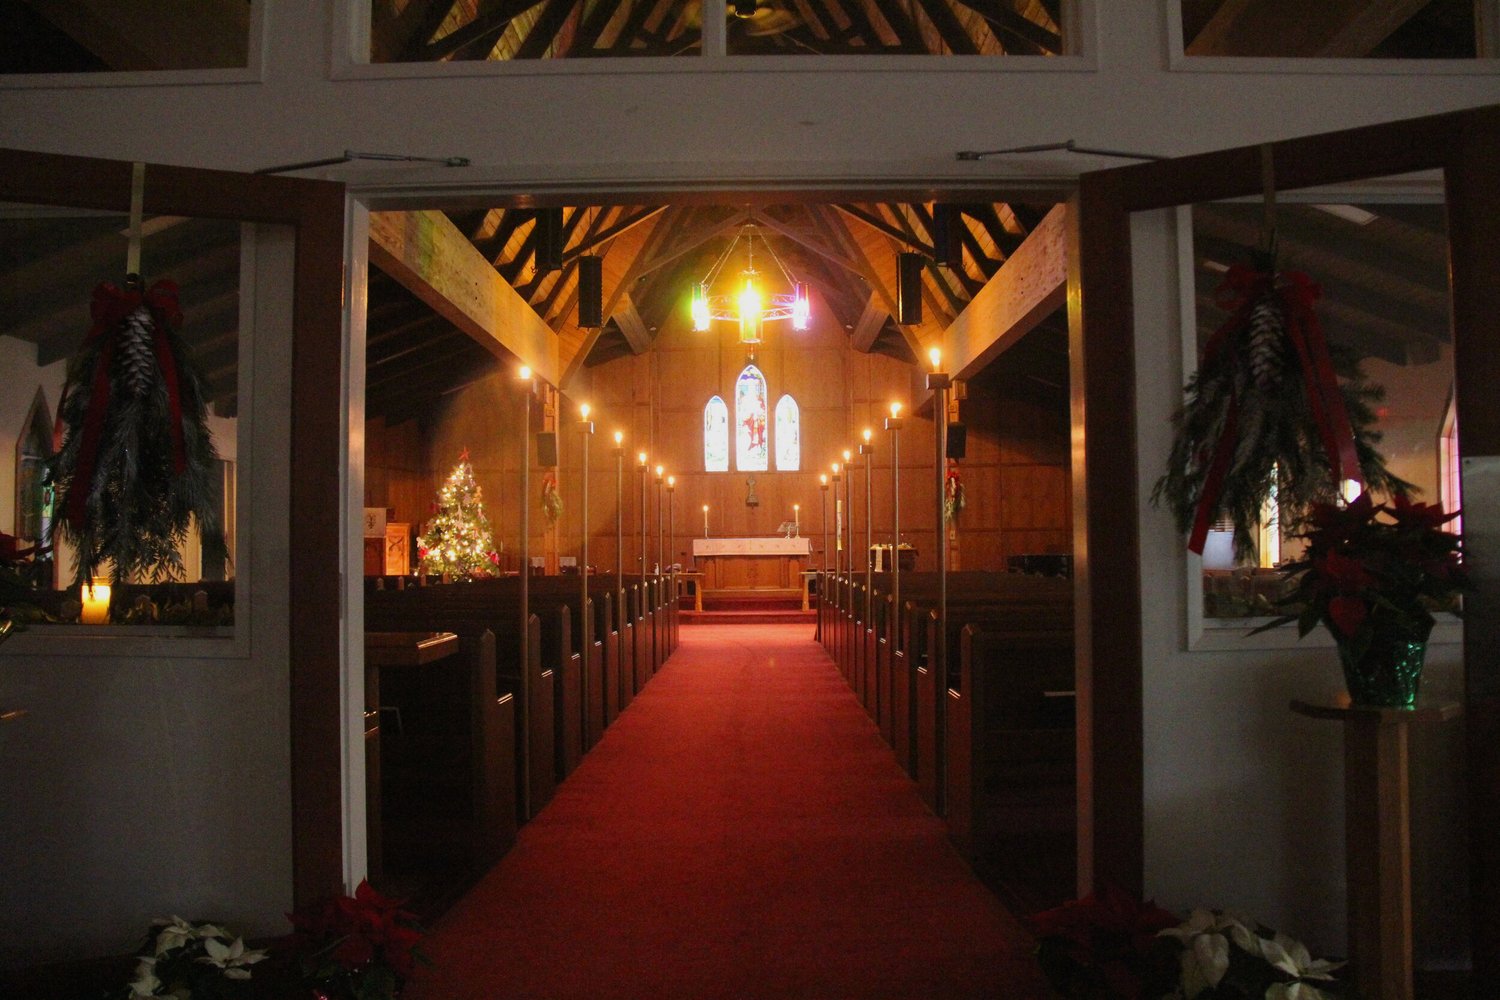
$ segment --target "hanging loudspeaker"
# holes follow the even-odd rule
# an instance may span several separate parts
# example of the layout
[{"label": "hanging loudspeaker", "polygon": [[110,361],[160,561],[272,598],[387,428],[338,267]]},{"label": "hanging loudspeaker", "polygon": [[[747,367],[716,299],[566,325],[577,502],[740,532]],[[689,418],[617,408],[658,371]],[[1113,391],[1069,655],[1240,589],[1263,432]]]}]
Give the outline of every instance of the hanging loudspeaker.
[{"label": "hanging loudspeaker", "polygon": [[946,446],[948,459],[964,459],[966,450],[966,425],[956,422],[949,422],[947,429]]},{"label": "hanging loudspeaker", "polygon": [[536,227],[534,243],[535,267],[538,272],[557,270],[562,266],[563,243],[563,208],[540,208],[536,214]]},{"label": "hanging loudspeaker", "polygon": [[602,307],[602,257],[589,255],[578,258],[578,326],[588,328],[597,328],[603,326]]},{"label": "hanging loudspeaker", "polygon": [[907,252],[897,254],[898,285],[897,294],[897,313],[896,322],[901,325],[916,325],[922,322],[921,278],[924,261],[923,255]]},{"label": "hanging loudspeaker", "polygon": [[546,467],[554,467],[558,465],[557,444],[557,438],[554,432],[540,432],[536,434],[538,465]]},{"label": "hanging loudspeaker", "polygon": [[960,206],[950,204],[936,203],[932,211],[933,225],[932,235],[935,251],[935,259],[938,264],[952,268],[961,268],[962,255],[961,228],[963,224]]}]

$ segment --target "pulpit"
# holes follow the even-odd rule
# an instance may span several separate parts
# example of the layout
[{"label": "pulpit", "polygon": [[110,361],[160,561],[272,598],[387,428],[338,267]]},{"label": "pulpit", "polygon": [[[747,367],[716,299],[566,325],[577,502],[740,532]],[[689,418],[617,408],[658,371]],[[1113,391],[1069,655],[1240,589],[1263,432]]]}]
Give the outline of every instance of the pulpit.
[{"label": "pulpit", "polygon": [[802,598],[801,572],[812,551],[808,538],[775,536],[771,537],[697,538],[693,540],[693,556],[698,569],[702,574],[702,589],[708,597]]}]

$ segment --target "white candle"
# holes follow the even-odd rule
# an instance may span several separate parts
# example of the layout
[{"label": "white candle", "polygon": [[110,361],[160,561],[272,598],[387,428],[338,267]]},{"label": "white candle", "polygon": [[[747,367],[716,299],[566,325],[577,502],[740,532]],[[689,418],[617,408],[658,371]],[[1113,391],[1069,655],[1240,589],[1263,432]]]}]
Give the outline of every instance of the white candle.
[{"label": "white candle", "polygon": [[800,529],[800,504],[794,504],[794,524]]},{"label": "white candle", "polygon": [[709,519],[708,515],[709,507],[706,503],[702,508],[703,513],[704,531],[704,537],[709,538]]},{"label": "white candle", "polygon": [[108,623],[109,608],[112,590],[108,584],[96,581],[91,584],[84,584],[81,589],[82,611],[80,620],[82,624],[100,625]]}]

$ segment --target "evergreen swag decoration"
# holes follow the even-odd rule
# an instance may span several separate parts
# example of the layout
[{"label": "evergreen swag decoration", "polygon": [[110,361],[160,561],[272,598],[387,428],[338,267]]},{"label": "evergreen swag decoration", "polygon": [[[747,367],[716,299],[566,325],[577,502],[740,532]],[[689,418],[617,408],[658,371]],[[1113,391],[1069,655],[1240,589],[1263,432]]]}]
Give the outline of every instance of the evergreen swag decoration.
[{"label": "evergreen swag decoration", "polygon": [[184,573],[180,548],[192,520],[196,519],[205,558],[222,559],[227,554],[213,489],[217,457],[206,422],[206,408],[197,376],[189,362],[186,348],[175,332],[182,322],[175,283],[162,279],[146,290],[138,276],[130,275],[123,290],[107,282],[96,287],[91,307],[92,325],[86,340],[70,361],[59,416],[65,438],[48,471],[62,504],[62,515],[53,521],[53,536],[63,535],[76,550],[74,587],[92,578],[101,563],[110,562],[112,581],[179,579]]},{"label": "evergreen swag decoration", "polygon": [[1198,371],[1187,384],[1185,405],[1173,416],[1176,434],[1165,474],[1156,482],[1151,501],[1170,510],[1180,531],[1189,534],[1189,550],[1201,554],[1209,525],[1222,516],[1232,521],[1237,554],[1249,553],[1264,504],[1275,488],[1279,509],[1288,523],[1296,523],[1312,503],[1334,501],[1344,480],[1354,480],[1378,492],[1410,492],[1415,488],[1389,473],[1379,452],[1373,405],[1384,397],[1383,389],[1365,379],[1353,357],[1329,347],[1313,308],[1322,290],[1301,272],[1276,272],[1270,255],[1259,255],[1255,266],[1233,265],[1218,292],[1219,305],[1231,314],[1208,341]]}]

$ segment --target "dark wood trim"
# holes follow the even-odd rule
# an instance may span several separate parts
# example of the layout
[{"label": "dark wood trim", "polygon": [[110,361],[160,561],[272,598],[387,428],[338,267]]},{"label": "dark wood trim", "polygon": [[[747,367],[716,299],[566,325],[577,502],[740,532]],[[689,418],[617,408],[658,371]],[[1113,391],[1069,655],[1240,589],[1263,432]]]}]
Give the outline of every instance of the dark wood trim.
[{"label": "dark wood trim", "polygon": [[[1261,148],[1249,146],[1084,175],[1080,181],[1076,280],[1070,280],[1073,351],[1074,426],[1085,431],[1086,470],[1075,469],[1075,554],[1081,623],[1079,709],[1081,749],[1080,800],[1081,888],[1089,888],[1107,876],[1139,890],[1143,868],[1141,670],[1135,437],[1122,426],[1133,419],[1134,332],[1128,213],[1257,194],[1261,188]],[[1495,163],[1500,162],[1500,105],[1280,141],[1272,144],[1277,188],[1284,190],[1441,169],[1446,183],[1457,404],[1464,457],[1500,457],[1500,415],[1488,395],[1500,376],[1500,290],[1489,273],[1500,238],[1500,191],[1495,182]],[[1500,576],[1491,554],[1472,544],[1468,555],[1481,589],[1466,602],[1465,662],[1471,940],[1475,982],[1500,982],[1500,595]],[[1112,504],[1087,506],[1094,484],[1110,484]],[[1495,539],[1494,525],[1466,525],[1472,543]]]},{"label": "dark wood trim", "polygon": [[1076,436],[1082,428],[1086,457],[1072,467],[1077,677],[1079,894],[1107,881],[1144,892],[1144,811],[1142,681],[1136,436],[1135,353],[1131,334],[1132,297],[1128,216],[1120,205],[1119,178],[1106,173],[1083,177],[1078,195],[1070,203],[1069,301],[1071,422]]},{"label": "dark wood trim", "polygon": [[[147,169],[144,206],[146,212],[295,226],[296,254],[293,311],[289,616],[293,898],[298,905],[343,889],[341,701],[339,696],[341,599],[340,528],[339,490],[345,404],[342,376],[342,332],[345,186],[330,182],[151,164]],[[127,212],[130,205],[131,163],[0,148],[0,171],[6,200]]]}]

